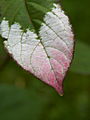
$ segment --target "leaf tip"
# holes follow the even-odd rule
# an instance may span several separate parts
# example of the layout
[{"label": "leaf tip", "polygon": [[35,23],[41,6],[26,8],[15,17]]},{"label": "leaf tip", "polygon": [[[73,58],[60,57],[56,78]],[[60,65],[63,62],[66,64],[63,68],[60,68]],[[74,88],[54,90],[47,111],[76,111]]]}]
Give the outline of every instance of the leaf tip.
[{"label": "leaf tip", "polygon": [[60,90],[59,94],[60,96],[64,96],[64,91],[62,90],[64,89]]},{"label": "leaf tip", "polygon": [[65,96],[63,95],[65,94],[60,92],[59,94],[61,97]]}]

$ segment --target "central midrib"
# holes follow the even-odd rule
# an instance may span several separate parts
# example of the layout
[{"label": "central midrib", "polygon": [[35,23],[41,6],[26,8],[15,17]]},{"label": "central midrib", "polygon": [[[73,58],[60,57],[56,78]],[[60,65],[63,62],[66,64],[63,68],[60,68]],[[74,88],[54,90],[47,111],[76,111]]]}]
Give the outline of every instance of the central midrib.
[{"label": "central midrib", "polygon": [[[44,49],[48,59],[52,70],[53,70],[54,74],[54,76],[56,76],[53,68],[50,61],[50,57],[49,56],[43,43],[41,39],[39,39],[41,44],[42,44],[43,48]],[[34,26],[32,21],[30,15],[27,4],[27,0],[24,0],[26,9],[27,12],[30,20],[30,22],[33,26],[35,31],[35,26]],[[55,78],[58,84],[58,81],[56,77]],[[40,36],[39,38],[41,38]]]},{"label": "central midrib", "polygon": [[30,16],[29,11],[27,4],[27,0],[24,0],[25,7],[29,18],[30,22],[33,26],[34,30],[35,28],[33,24],[32,20]]}]

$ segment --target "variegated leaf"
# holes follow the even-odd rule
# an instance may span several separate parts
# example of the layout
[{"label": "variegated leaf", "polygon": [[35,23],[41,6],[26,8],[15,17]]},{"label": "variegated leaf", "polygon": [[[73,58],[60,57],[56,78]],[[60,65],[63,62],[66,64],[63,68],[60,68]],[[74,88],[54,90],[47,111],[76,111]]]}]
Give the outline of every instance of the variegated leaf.
[{"label": "variegated leaf", "polygon": [[52,10],[49,12],[47,12],[43,20],[43,22],[41,26],[39,31],[39,35],[38,35],[30,30],[28,28],[26,32],[25,32],[21,29],[21,25],[17,23],[15,23],[9,27],[9,22],[6,20],[5,19],[1,22],[0,29],[1,36],[7,40],[4,42],[5,46],[9,52],[17,62],[20,65],[26,70],[27,70],[33,74],[38,78],[44,82],[55,88],[57,92],[61,95],[63,95],[63,81],[67,71],[70,65],[72,58],[73,54],[73,50],[74,44],[73,35],[70,24],[68,18],[64,13],[59,5],[55,4],[54,3]]}]

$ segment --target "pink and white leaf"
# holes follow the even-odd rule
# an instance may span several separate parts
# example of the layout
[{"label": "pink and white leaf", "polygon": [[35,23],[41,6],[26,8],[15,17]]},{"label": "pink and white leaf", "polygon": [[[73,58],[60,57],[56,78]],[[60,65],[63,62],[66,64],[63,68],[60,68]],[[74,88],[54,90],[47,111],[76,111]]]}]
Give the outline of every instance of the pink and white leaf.
[{"label": "pink and white leaf", "polygon": [[17,23],[14,24],[9,27],[9,24],[7,20],[3,20],[0,26],[0,33],[3,38],[7,39],[4,43],[8,51],[17,62],[20,65],[26,70],[27,70],[41,80],[56,89],[56,90],[61,96],[63,93],[63,81],[67,71],[70,65],[72,59],[73,53],[74,44],[73,35],[70,24],[68,18],[61,9],[62,8],[58,5],[54,4],[53,10],[45,14],[44,21],[42,24],[39,33],[39,38],[38,35],[36,33],[32,32],[28,29],[27,28],[27,32],[23,32],[20,25]]}]

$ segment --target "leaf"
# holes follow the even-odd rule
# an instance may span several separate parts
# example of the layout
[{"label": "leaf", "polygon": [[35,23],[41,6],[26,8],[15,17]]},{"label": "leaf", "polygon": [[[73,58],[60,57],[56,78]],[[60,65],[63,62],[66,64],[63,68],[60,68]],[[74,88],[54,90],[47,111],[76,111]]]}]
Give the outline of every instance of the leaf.
[{"label": "leaf", "polygon": [[77,73],[84,74],[90,74],[90,56],[89,52],[90,50],[90,46],[82,42],[78,41],[77,42],[76,48],[75,52],[76,50],[74,60],[70,70]]},{"label": "leaf", "polygon": [[[53,4],[53,8],[52,8],[49,13],[48,11],[45,15],[39,31],[38,34],[34,32],[30,29],[27,29],[26,32],[22,30],[21,25],[18,23],[16,23],[12,24],[9,28],[9,24],[8,20],[3,19],[3,20],[1,23],[1,30],[0,32],[2,37],[6,39],[9,39],[4,42],[4,43],[9,52],[17,62],[20,65],[26,70],[30,72],[40,79],[44,82],[55,88],[57,92],[61,95],[63,95],[63,80],[70,65],[72,59],[73,53],[73,48],[74,44],[73,35],[70,24],[69,23],[68,17],[66,16],[59,5],[55,4]],[[37,8],[37,4],[34,3],[33,5]],[[40,23],[40,19],[35,21],[39,21]],[[42,6],[41,8],[38,9],[42,9]]]}]

